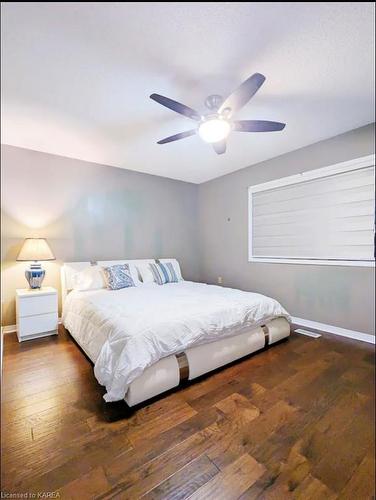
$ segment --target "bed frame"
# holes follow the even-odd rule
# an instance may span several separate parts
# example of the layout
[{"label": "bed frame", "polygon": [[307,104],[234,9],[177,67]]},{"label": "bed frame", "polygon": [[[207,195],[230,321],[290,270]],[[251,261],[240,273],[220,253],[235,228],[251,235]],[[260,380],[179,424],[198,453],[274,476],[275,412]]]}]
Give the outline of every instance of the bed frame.
[{"label": "bed frame", "polygon": [[[142,375],[133,381],[129,386],[124,399],[129,406],[133,406],[156,396],[177,386],[184,380],[191,380],[268,346],[290,335],[290,323],[283,317],[271,320],[263,325],[234,336],[224,338],[214,342],[189,348],[176,355],[171,355],[162,359],[144,371]],[[64,263],[61,270],[62,300],[63,304],[68,294],[72,289],[72,275],[94,264],[103,265],[110,265],[126,263],[138,264],[155,262],[154,258],[153,259],[127,260]],[[91,360],[95,362],[76,336],[74,331],[69,331],[70,334]]]}]

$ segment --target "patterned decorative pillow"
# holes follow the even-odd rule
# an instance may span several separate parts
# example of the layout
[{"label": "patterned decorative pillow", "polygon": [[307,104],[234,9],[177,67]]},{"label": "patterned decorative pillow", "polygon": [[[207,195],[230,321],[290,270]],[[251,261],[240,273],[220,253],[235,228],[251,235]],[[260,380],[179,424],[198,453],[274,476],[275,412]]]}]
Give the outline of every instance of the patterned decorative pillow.
[{"label": "patterned decorative pillow", "polygon": [[174,283],[179,281],[175,271],[172,264],[168,262],[163,264],[159,262],[158,263],[148,264],[153,274],[154,280],[157,284],[162,285],[166,283]]},{"label": "patterned decorative pillow", "polygon": [[116,290],[129,287],[134,287],[135,284],[132,278],[130,269],[128,264],[122,264],[120,265],[115,265],[107,267],[103,267],[103,271],[105,276],[107,288],[111,290]]}]

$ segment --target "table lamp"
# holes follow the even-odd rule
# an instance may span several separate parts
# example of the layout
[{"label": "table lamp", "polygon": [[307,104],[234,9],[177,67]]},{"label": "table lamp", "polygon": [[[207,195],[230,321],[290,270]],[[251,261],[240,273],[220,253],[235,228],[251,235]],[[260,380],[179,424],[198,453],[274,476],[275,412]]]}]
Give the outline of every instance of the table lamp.
[{"label": "table lamp", "polygon": [[45,275],[45,271],[41,266],[40,261],[55,260],[55,257],[50,248],[45,238],[26,238],[16,260],[19,261],[35,261],[30,266],[30,268],[25,271],[25,276],[31,289],[40,289]]}]

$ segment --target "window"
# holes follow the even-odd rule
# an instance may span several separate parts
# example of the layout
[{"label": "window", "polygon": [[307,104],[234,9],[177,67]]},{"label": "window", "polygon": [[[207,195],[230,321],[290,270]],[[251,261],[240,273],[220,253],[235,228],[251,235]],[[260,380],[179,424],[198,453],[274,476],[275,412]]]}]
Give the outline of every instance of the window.
[{"label": "window", "polygon": [[375,155],[362,158],[249,187],[249,261],[367,266],[374,266],[375,258],[375,238],[374,234],[375,220]]}]

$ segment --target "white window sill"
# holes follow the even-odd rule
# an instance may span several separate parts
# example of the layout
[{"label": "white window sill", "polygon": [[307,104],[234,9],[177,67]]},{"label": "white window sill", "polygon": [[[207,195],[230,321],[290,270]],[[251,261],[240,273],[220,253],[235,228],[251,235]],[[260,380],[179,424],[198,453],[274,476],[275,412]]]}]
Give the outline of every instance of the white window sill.
[{"label": "white window sill", "polygon": [[298,265],[302,264],[307,265],[321,265],[342,266],[365,267],[375,267],[375,261],[363,261],[341,260],[327,260],[305,259],[289,259],[277,258],[255,257],[250,257],[249,262],[271,263],[284,264],[293,264]]}]

